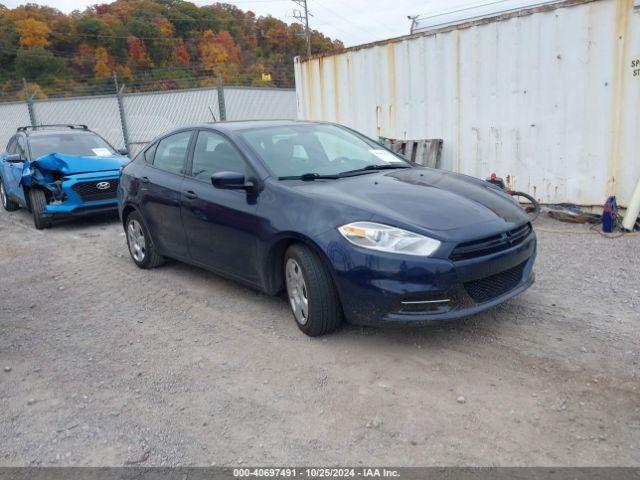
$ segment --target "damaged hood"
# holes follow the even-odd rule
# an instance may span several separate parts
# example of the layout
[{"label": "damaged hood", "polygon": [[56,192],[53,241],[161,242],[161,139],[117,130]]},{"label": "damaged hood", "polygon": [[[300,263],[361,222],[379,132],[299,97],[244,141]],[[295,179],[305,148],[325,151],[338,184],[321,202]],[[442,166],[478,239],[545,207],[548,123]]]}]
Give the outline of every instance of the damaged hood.
[{"label": "damaged hood", "polygon": [[59,172],[65,175],[72,174],[86,173],[115,170],[118,170],[130,160],[126,157],[122,156],[110,156],[106,157],[90,156],[85,157],[56,153],[52,153],[43,156],[30,163],[42,169]]}]

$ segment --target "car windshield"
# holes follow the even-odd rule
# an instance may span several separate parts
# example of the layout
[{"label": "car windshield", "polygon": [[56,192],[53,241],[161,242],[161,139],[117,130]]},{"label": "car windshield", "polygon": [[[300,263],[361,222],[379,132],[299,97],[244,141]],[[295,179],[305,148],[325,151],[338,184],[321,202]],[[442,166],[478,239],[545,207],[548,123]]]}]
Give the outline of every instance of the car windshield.
[{"label": "car windshield", "polygon": [[240,136],[248,143],[272,172],[282,180],[295,178],[312,179],[327,176],[339,177],[357,172],[365,172],[393,168],[406,168],[412,166],[401,157],[383,148],[377,143],[343,128],[328,124],[296,124],[290,125],[257,128],[239,132]]},{"label": "car windshield", "polygon": [[113,148],[104,140],[96,134],[88,132],[82,133],[71,133],[40,135],[35,135],[30,138],[30,145],[32,156],[35,159],[48,154],[55,153],[89,157],[107,157],[117,155]]}]

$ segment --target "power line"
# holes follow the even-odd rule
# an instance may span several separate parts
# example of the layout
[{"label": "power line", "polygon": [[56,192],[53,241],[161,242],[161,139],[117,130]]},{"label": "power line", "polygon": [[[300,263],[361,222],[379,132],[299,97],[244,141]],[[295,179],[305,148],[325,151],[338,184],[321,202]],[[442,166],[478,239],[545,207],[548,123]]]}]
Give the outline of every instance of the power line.
[{"label": "power line", "polygon": [[370,32],[365,32],[365,30],[354,22],[332,9],[317,0],[314,0],[314,3],[321,8],[325,10],[331,14],[335,17],[340,19],[364,33],[365,34],[351,31],[347,31],[341,28],[334,24],[326,24],[332,27],[339,30],[348,35],[351,35],[355,33],[363,38],[369,38]]}]

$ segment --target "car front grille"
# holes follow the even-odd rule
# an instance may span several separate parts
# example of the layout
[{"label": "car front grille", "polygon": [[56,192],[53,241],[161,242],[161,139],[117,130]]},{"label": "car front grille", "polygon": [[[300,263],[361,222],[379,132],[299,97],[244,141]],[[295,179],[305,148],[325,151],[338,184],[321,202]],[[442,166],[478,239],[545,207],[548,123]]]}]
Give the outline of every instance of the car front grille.
[{"label": "car front grille", "polygon": [[449,258],[454,261],[470,259],[486,255],[508,249],[521,243],[527,238],[532,231],[532,227],[529,222],[521,227],[496,235],[478,240],[463,243],[454,248]]},{"label": "car front grille", "polygon": [[86,182],[79,182],[73,185],[72,188],[81,198],[83,202],[92,202],[116,199],[118,182],[118,179],[111,179],[107,180],[103,180]]},{"label": "car front grille", "polygon": [[525,261],[517,266],[502,272],[477,280],[464,283],[464,287],[471,298],[477,303],[483,303],[505,294],[516,287],[522,281],[523,272],[527,262]]}]

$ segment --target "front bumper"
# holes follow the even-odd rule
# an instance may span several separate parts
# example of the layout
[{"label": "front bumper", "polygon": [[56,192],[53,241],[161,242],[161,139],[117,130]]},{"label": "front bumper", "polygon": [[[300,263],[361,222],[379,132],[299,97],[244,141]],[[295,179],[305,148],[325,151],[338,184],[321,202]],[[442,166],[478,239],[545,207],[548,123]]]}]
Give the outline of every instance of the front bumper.
[{"label": "front bumper", "polygon": [[533,266],[536,254],[536,236],[532,230],[527,238],[516,246],[496,253],[454,262],[448,259],[426,258],[373,253],[357,248],[339,239],[332,241],[326,252],[333,266],[335,282],[342,302],[345,317],[352,323],[363,325],[398,324],[425,324],[468,316],[493,307],[521,293],[534,283]]},{"label": "front bumper", "polygon": [[[117,211],[117,201],[116,190],[119,178],[119,171],[107,171],[72,175],[64,177],[61,186],[65,198],[61,201],[54,201],[46,205],[43,216],[53,218],[82,216]],[[104,193],[95,186],[99,184],[109,184]],[[80,187],[89,187],[89,191]]]}]

